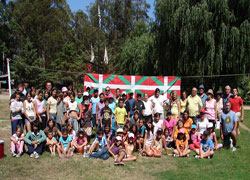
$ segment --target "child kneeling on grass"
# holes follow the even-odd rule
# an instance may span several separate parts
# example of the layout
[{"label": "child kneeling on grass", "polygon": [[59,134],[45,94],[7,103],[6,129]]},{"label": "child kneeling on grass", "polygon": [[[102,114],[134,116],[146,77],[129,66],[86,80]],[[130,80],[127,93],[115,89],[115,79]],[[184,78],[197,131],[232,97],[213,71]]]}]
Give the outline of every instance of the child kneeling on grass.
[{"label": "child kneeling on grass", "polygon": [[16,127],[16,133],[11,136],[10,138],[11,142],[11,146],[10,151],[11,149],[11,155],[14,157],[20,157],[23,151],[24,139],[24,133],[23,135],[22,130],[20,126],[18,124]]},{"label": "child kneeling on grass", "polygon": [[174,153],[173,157],[189,157],[190,151],[188,148],[188,141],[185,134],[185,130],[182,128],[180,129],[179,129],[176,141],[175,144],[176,142],[176,149],[172,152]]},{"label": "child kneeling on grass", "polygon": [[86,133],[82,130],[79,130],[78,134],[77,132],[77,135],[73,141],[72,145],[73,147],[74,150],[75,148],[75,152],[78,153],[83,154],[85,149],[86,149],[87,142],[88,142],[86,137]]},{"label": "child kneeling on grass", "polygon": [[37,121],[32,124],[32,128],[31,131],[28,132],[24,138],[25,143],[27,144],[29,153],[31,158],[35,158],[38,159],[40,154],[42,153],[43,147],[44,144],[46,140],[46,136],[44,132],[38,128],[40,127]]},{"label": "child kneeling on grass", "polygon": [[200,143],[200,149],[196,149],[196,154],[198,154],[194,157],[196,158],[200,158],[202,159],[206,157],[209,159],[210,159],[211,155],[212,157],[214,153],[213,148],[214,146],[212,141],[209,137],[209,135],[210,135],[208,131],[204,131],[202,137],[202,139]]},{"label": "child kneeling on grass", "polygon": [[[97,134],[97,136],[91,146],[88,152],[88,153],[85,154],[84,157],[97,158],[104,159],[104,160],[108,159],[110,155],[109,154],[107,146],[107,141],[106,136],[103,136],[103,131],[100,129],[98,129]],[[96,151],[98,152],[93,152]]]},{"label": "child kneeling on grass", "polygon": [[53,137],[53,133],[52,131],[48,131],[46,142],[45,146],[49,148],[51,155],[52,156],[56,156],[55,152],[57,144],[58,144],[56,139],[57,138]]},{"label": "child kneeling on grass", "polygon": [[71,152],[71,146],[72,138],[68,135],[68,131],[67,129],[63,129],[62,131],[62,135],[59,139],[59,145],[57,149],[57,151],[59,155],[60,158],[65,158],[63,157],[70,158],[72,157]]}]

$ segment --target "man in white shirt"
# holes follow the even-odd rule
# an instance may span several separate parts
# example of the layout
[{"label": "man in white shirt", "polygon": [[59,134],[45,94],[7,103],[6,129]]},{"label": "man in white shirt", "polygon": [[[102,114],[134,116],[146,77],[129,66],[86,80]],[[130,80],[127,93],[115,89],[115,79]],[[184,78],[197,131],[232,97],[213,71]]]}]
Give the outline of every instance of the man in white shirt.
[{"label": "man in white shirt", "polygon": [[145,119],[146,120],[150,120],[148,119],[152,120],[153,110],[152,100],[151,102],[149,99],[147,91],[145,94],[144,92],[144,99],[143,101],[145,108],[143,116]]}]

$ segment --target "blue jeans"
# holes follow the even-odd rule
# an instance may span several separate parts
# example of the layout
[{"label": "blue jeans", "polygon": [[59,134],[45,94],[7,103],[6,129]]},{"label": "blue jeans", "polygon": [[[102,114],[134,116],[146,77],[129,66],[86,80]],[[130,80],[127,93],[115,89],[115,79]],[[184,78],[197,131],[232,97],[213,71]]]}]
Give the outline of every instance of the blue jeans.
[{"label": "blue jeans", "polygon": [[96,125],[96,114],[92,114],[92,127],[93,129]]},{"label": "blue jeans", "polygon": [[93,154],[93,153],[89,156],[92,158],[99,158],[105,160],[109,158],[110,156],[109,151],[108,153],[108,149],[109,148],[105,147],[103,148],[99,151]]},{"label": "blue jeans", "polygon": [[77,134],[78,130],[78,123],[77,119],[73,118],[70,117],[69,120],[69,122],[72,122],[73,126],[73,128]]},{"label": "blue jeans", "polygon": [[17,125],[19,125],[23,131],[23,124],[22,119],[18,119],[16,120],[11,121],[12,135],[15,134]]},{"label": "blue jeans", "polygon": [[56,122],[56,114],[49,114],[49,118],[53,120],[53,122]]},{"label": "blue jeans", "polygon": [[35,149],[33,145],[31,145],[27,144],[28,148],[29,155],[30,153],[31,155],[34,151],[38,153],[39,155],[42,154],[43,146],[44,143],[40,143],[42,144],[39,144]]},{"label": "blue jeans", "polygon": [[112,126],[111,133],[112,131],[112,136],[114,136],[116,131],[115,126],[115,118],[113,116],[112,121]]}]

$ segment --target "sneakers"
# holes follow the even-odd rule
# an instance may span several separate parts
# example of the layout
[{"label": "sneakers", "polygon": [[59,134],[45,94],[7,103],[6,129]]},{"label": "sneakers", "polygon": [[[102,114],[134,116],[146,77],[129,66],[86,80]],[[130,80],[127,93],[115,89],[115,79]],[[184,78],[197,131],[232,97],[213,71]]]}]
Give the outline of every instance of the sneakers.
[{"label": "sneakers", "polygon": [[39,158],[39,154],[36,152],[34,152],[34,158],[37,159]]},{"label": "sneakers", "polygon": [[118,165],[124,166],[124,164],[121,160]]},{"label": "sneakers", "polygon": [[179,157],[179,155],[173,154],[174,159],[175,158]]},{"label": "sneakers", "polygon": [[30,154],[30,158],[34,158],[35,155],[34,152]]},{"label": "sneakers", "polygon": [[90,155],[89,155],[85,153],[86,154],[83,154],[84,159],[85,158],[89,158]]},{"label": "sneakers", "polygon": [[19,158],[20,157],[22,153],[18,153],[16,156],[16,158]]},{"label": "sneakers", "polygon": [[188,157],[189,157],[189,154],[185,155]]},{"label": "sneakers", "polygon": [[120,162],[116,161],[115,160],[114,165],[119,165],[119,163]]},{"label": "sneakers", "polygon": [[195,158],[198,159],[201,157],[199,155],[195,155]]},{"label": "sneakers", "polygon": [[212,157],[208,156],[207,158],[210,159]]},{"label": "sneakers", "polygon": [[60,158],[64,158],[64,155],[62,154],[59,155]]},{"label": "sneakers", "polygon": [[233,147],[232,152],[234,152],[238,149],[236,147]]},{"label": "sneakers", "polygon": [[118,166],[119,165],[124,166],[124,163],[122,161],[118,162],[120,161],[116,161],[115,160],[114,165]]},{"label": "sneakers", "polygon": [[16,157],[17,154],[15,152],[11,152],[12,157]]}]

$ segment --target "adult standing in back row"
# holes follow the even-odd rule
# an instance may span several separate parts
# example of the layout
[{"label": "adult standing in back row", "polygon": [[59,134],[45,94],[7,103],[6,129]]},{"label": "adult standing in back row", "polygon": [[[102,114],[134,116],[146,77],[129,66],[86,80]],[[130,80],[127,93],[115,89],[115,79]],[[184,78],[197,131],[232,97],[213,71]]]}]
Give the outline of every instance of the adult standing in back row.
[{"label": "adult standing in back row", "polygon": [[199,88],[199,96],[201,99],[203,105],[204,105],[206,100],[208,96],[206,95],[204,85],[200,85]]},{"label": "adult standing in back row", "polygon": [[137,93],[137,99],[133,104],[133,109],[134,111],[137,110],[139,111],[139,119],[142,119],[142,115],[144,114],[145,107],[143,101],[141,99],[141,94],[139,93]]},{"label": "adult standing in back row", "polygon": [[134,102],[136,101],[133,97],[133,91],[131,90],[130,89],[128,93],[129,95],[129,99],[127,101],[129,102],[130,108],[130,118],[132,121],[134,113],[133,106]]},{"label": "adult standing in back row", "polygon": [[217,104],[215,99],[214,98],[213,90],[211,89],[209,89],[207,93],[208,98],[207,99],[204,104],[205,112],[205,116],[208,120],[209,122],[213,123],[213,126],[214,128],[217,121]]},{"label": "adult standing in back row", "polygon": [[189,117],[192,118],[194,124],[198,123],[197,122],[197,115],[199,115],[199,109],[203,106],[202,103],[201,99],[197,94],[197,89],[198,88],[194,87],[192,89],[191,95],[188,96],[187,101],[187,109],[189,112]]}]

